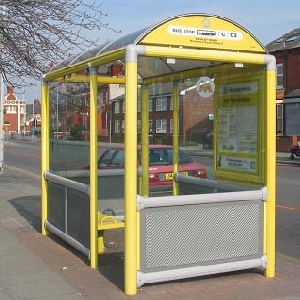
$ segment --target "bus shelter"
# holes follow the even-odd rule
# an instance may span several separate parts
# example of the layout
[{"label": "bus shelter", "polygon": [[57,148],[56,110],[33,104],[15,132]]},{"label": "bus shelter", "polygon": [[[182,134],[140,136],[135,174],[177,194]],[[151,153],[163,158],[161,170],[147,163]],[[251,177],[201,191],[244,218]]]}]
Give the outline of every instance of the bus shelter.
[{"label": "bus shelter", "polygon": [[[66,59],[52,68],[43,78],[42,93],[42,152],[41,165],[42,187],[42,231],[44,235],[53,232],[87,255],[92,268],[98,268],[98,254],[104,253],[103,232],[112,228],[124,228],[124,285],[126,294],[136,294],[138,287],[144,284],[252,268],[263,268],[267,277],[275,277],[275,123],[276,63],[274,57],[268,54],[259,41],[247,30],[233,21],[219,16],[196,13],[172,17],[156,24]],[[153,197],[149,193],[149,104],[151,96],[159,93],[167,83],[171,87],[172,109],[172,126],[173,164],[173,186],[172,195]],[[72,87],[83,84],[87,92],[84,99],[88,112],[89,132],[83,153],[88,157],[87,166],[76,170],[69,166],[55,169],[55,151],[61,156],[59,166],[72,157],[77,159],[82,155],[71,141],[65,142],[68,148],[67,155],[54,140],[58,133],[52,121],[57,118],[59,97],[67,97],[58,93],[59,85]],[[213,134],[213,178],[201,179],[178,173],[178,150],[182,142],[182,129],[191,117],[192,111],[203,110],[203,100],[212,104]],[[99,86],[111,85],[124,87],[124,135],[125,169],[98,170],[98,146],[100,101]],[[124,216],[122,220],[107,214],[104,203],[121,202]],[[186,98],[181,96],[193,90],[192,102],[194,106],[188,114],[183,114],[181,108]],[[114,65],[123,66],[117,74],[109,72]],[[138,159],[137,148],[139,144],[141,148],[141,166],[137,164]],[[64,103],[68,107],[73,100],[69,97]],[[80,96],[79,89],[75,96]],[[141,131],[138,139],[139,125]]]}]

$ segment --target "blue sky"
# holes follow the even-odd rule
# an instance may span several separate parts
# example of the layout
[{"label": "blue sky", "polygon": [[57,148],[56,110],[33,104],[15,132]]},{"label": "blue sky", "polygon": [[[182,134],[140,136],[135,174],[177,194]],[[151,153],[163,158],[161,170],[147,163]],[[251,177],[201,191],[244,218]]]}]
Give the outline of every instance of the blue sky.
[{"label": "blue sky", "polygon": [[[188,13],[196,12],[216,15],[228,18],[241,25],[247,29],[265,45],[276,38],[293,29],[300,27],[300,19],[299,15],[300,7],[300,0],[289,0],[283,1],[279,0],[273,1],[267,0],[263,1],[259,0],[252,0],[248,1],[238,0],[207,1],[179,0],[166,1],[162,0],[143,1],[129,0],[125,1],[119,0],[103,0],[102,5],[103,11],[108,13],[107,21],[116,29],[122,30],[121,36],[126,34],[158,22],[172,16]],[[118,35],[103,31],[100,36],[106,38],[115,37]]]},{"label": "blue sky", "polygon": [[[240,0],[197,1],[189,0],[153,0],[149,1],[123,0],[101,0],[103,12],[109,15],[101,21],[109,23],[112,28],[123,31],[119,34],[106,29],[89,33],[92,36],[99,39],[99,44],[107,39],[113,40],[119,37],[145,27],[159,22],[169,17],[189,13],[203,13],[221,16],[232,20],[245,28],[249,31],[264,45],[272,41],[287,32],[299,27],[300,29],[300,19],[299,15],[300,7],[300,0],[279,0],[273,1],[267,0],[263,1],[259,0],[250,0],[246,1]],[[34,98],[40,98],[40,86],[25,89],[25,99],[28,103],[32,103]],[[94,0],[86,0],[92,2]]]}]

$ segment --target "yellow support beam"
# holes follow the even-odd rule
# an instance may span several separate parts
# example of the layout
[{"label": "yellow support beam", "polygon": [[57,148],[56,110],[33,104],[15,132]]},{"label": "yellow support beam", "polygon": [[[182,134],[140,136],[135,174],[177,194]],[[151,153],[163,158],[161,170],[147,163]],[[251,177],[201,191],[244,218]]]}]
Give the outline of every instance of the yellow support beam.
[{"label": "yellow support beam", "polygon": [[91,67],[97,67],[108,63],[112,63],[123,58],[124,58],[124,49],[119,49],[117,50],[111,51],[96,57],[92,57],[78,63],[76,63],[70,66],[65,66],[60,68],[56,70],[55,69],[51,71],[44,76],[44,80],[47,81],[53,81],[59,78],[63,78],[68,76],[71,74],[75,73],[80,72]]},{"label": "yellow support beam", "polygon": [[41,128],[41,211],[42,235],[46,235],[50,233],[46,229],[44,224],[48,217],[48,186],[47,181],[44,176],[45,171],[49,170],[49,147],[50,141],[49,143],[50,135],[49,130],[50,116],[49,111],[50,107],[49,94],[49,86],[47,82],[43,82],[42,87],[42,92],[41,99],[42,103],[41,108],[41,118],[43,121]]},{"label": "yellow support beam", "polygon": [[[90,76],[88,75],[82,75],[72,74],[71,76],[63,77],[52,81],[57,82],[76,83],[89,83],[90,81]],[[117,77],[99,76],[98,74],[97,81],[100,84],[125,84],[125,78],[123,77]]]},{"label": "yellow support beam", "polygon": [[125,275],[125,293],[129,295],[134,295],[137,291],[137,213],[136,209],[137,193],[137,112],[137,65],[136,61],[129,61],[125,63],[126,76],[125,93],[125,171],[125,263],[124,271]]},{"label": "yellow support beam", "polygon": [[90,264],[92,268],[98,268],[98,146],[97,121],[97,100],[98,96],[97,75],[97,68],[90,68],[90,254]]},{"label": "yellow support beam", "polygon": [[188,49],[164,47],[152,46],[145,46],[146,50],[146,56],[153,57],[161,57],[170,58],[195,60],[208,61],[214,61],[220,63],[239,63],[241,62],[245,64],[248,63],[260,65],[264,65],[265,61],[265,54],[248,53],[232,51],[218,50],[209,50],[201,49],[203,50]]},{"label": "yellow support beam", "polygon": [[266,151],[265,155],[266,165],[266,182],[268,193],[268,198],[265,207],[265,226],[266,230],[265,243],[265,247],[268,261],[265,276],[270,278],[275,277],[275,264],[276,238],[275,234],[276,226],[276,154],[276,105],[275,101],[276,97],[276,62],[273,60],[273,67],[266,71],[266,118],[265,133]]},{"label": "yellow support beam", "polygon": [[[179,171],[178,170],[179,150],[178,152],[179,142],[179,100],[178,83],[174,81],[173,88],[173,174]],[[174,196],[178,195],[178,182],[177,184],[174,180],[173,183],[173,194]]]}]

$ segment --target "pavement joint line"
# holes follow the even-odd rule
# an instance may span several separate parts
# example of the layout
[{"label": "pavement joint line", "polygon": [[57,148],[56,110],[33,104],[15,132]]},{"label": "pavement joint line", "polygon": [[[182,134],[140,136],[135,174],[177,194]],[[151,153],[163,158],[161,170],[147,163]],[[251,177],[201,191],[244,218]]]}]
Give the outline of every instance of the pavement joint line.
[{"label": "pavement joint line", "polygon": [[5,165],[4,168],[5,171],[5,168],[9,169],[9,170],[25,174],[38,180],[40,180],[40,175],[37,175],[33,173],[17,167],[13,166]]},{"label": "pavement joint line", "polygon": [[276,207],[277,207],[288,210],[295,210],[295,207],[286,206],[282,205],[276,205]]},{"label": "pavement joint line", "polygon": [[22,228],[25,226],[19,222],[14,218],[9,217],[11,218],[8,219],[17,225]]}]

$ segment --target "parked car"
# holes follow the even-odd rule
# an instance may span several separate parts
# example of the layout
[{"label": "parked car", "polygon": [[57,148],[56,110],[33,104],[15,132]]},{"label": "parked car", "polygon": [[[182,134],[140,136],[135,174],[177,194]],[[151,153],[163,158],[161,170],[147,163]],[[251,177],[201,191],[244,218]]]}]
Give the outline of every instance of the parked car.
[{"label": "parked car", "polygon": [[[159,145],[151,144],[149,147],[149,184],[150,192],[172,191],[173,175],[173,147],[168,145]],[[181,174],[201,178],[206,178],[207,175],[206,168],[203,164],[196,163],[183,149],[179,149],[179,166],[178,170]],[[124,168],[124,147],[111,147],[104,151],[104,152],[100,157],[98,161],[98,168],[103,169]],[[138,166],[141,166],[141,150],[139,146],[138,151]]]}]

